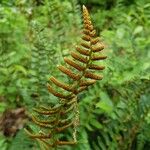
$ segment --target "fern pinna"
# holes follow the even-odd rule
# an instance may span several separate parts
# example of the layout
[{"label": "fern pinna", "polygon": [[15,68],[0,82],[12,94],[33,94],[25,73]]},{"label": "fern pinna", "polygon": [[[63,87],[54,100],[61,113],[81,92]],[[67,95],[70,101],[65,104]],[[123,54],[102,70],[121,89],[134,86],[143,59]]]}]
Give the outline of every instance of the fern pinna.
[{"label": "fern pinna", "polygon": [[[64,60],[66,64],[65,66],[59,64],[58,68],[62,73],[68,76],[71,81],[69,83],[65,83],[52,76],[49,81],[54,85],[52,86],[48,83],[48,89],[50,93],[59,98],[59,104],[53,107],[44,107],[42,106],[33,110],[39,115],[35,116],[32,116],[33,122],[44,129],[37,134],[30,133],[27,129],[27,133],[33,138],[36,139],[44,144],[45,148],[54,147],[65,145],[73,145],[77,143],[76,135],[77,129],[78,124],[79,126],[79,117],[78,102],[77,95],[81,92],[87,89],[89,86],[94,84],[98,80],[102,79],[101,75],[94,73],[97,71],[103,70],[105,67],[97,64],[96,62],[102,60],[106,59],[106,56],[102,55],[101,51],[104,49],[104,45],[103,45],[98,37],[96,37],[96,32],[92,25],[90,17],[87,8],[83,5],[83,19],[84,27],[83,31],[82,42],[76,48],[76,50],[71,52],[71,58],[64,57]],[[73,141],[68,141],[66,137],[64,137],[66,129],[69,129],[69,134],[71,131]],[[44,127],[48,129],[45,134]],[[40,119],[40,115],[42,119],[45,118],[45,120]]]}]

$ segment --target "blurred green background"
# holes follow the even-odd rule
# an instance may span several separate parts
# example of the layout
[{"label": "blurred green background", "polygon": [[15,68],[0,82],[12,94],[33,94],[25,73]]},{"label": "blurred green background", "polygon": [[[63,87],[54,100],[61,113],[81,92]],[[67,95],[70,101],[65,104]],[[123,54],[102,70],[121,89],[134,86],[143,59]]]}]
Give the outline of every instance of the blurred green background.
[{"label": "blurred green background", "polygon": [[[75,46],[80,39],[82,26],[82,13],[81,9],[83,4],[87,7],[91,15],[92,20],[98,34],[106,45],[105,52],[108,58],[104,63],[106,68],[103,73],[104,79],[92,87],[86,92],[80,95],[79,99],[80,109],[80,127],[78,133],[78,145],[71,147],[67,146],[61,149],[70,150],[150,150],[150,4],[149,0],[1,0],[0,3],[0,119],[0,150],[38,150],[39,146],[36,142],[30,139],[25,133],[23,129],[30,121],[30,113],[32,113],[32,108],[41,104],[49,105],[55,102],[56,98],[48,93],[46,86],[48,79],[51,75],[59,76],[56,66],[58,64],[63,63],[63,57],[69,55],[69,53]],[[33,127],[35,125],[30,123]]]}]

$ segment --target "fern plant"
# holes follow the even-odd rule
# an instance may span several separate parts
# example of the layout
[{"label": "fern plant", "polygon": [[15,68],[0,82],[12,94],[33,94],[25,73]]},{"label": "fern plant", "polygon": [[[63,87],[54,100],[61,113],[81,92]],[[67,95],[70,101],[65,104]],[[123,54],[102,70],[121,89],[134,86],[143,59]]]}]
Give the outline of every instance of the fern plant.
[{"label": "fern plant", "polygon": [[[150,125],[147,121],[146,118],[148,118],[150,108],[149,97],[149,93],[150,89],[149,85],[150,81],[146,79],[140,79],[140,81],[137,77],[136,79],[124,83],[117,89],[110,84],[104,88],[106,88],[108,92],[110,87],[112,93],[109,93],[112,100],[118,100],[118,102],[117,103],[113,105],[113,109],[111,113],[108,115],[101,121],[102,127],[94,133],[97,140],[91,142],[94,149],[107,150],[105,149],[114,150],[128,150],[133,149],[142,150],[143,147],[144,149],[144,145],[148,140],[149,142],[149,130]],[[112,90],[116,90],[115,97],[113,94]]]},{"label": "fern plant", "polygon": [[[84,5],[83,8],[83,19],[84,27],[82,37],[82,42],[76,47],[76,51],[71,52],[71,58],[64,57],[65,65],[59,65],[58,68],[63,75],[67,75],[67,80],[65,77],[64,81],[69,82],[67,83],[63,82],[53,76],[50,77],[50,84],[48,84],[48,91],[59,99],[58,104],[50,107],[41,106],[33,110],[38,114],[32,116],[33,122],[41,128],[38,134],[30,132],[29,130],[26,130],[30,137],[38,140],[45,149],[47,149],[50,147],[57,148],[58,146],[69,145],[73,145],[77,143],[77,128],[79,124],[79,119],[78,98],[78,94],[86,90],[90,86],[94,84],[98,80],[100,80],[104,77],[94,72],[103,70],[105,67],[101,65],[97,64],[97,62],[108,58],[101,53],[104,48],[104,46],[98,37],[96,37],[96,31],[93,26],[87,9]],[[66,136],[66,130],[68,130],[72,137],[72,140],[68,140]]]},{"label": "fern plant", "polygon": [[[48,45],[46,39],[42,30],[39,25],[35,24],[33,27],[32,31],[34,35],[33,44],[31,52],[31,67],[30,67],[32,71],[30,74],[31,78],[30,81],[32,85],[29,92],[30,92],[32,97],[38,97],[38,99],[44,99],[45,101],[48,100],[48,93],[46,89],[44,87],[48,78],[47,75],[49,72],[49,66],[50,64],[48,60],[48,55],[50,50],[47,50]],[[43,96],[43,97],[41,96],[42,94]]]}]

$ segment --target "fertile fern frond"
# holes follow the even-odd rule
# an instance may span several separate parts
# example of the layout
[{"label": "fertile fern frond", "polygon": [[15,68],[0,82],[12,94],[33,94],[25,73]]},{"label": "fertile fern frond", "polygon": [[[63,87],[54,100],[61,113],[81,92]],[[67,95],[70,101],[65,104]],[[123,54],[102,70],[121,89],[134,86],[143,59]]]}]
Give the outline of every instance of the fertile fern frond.
[{"label": "fertile fern frond", "polygon": [[[47,128],[47,134],[44,133],[44,129],[40,134],[33,134],[28,131],[26,132],[33,138],[38,139],[43,142],[46,147],[55,147],[63,145],[71,145],[77,143],[76,135],[77,131],[77,127],[79,124],[79,117],[78,102],[77,95],[81,92],[85,90],[90,86],[94,84],[97,80],[101,80],[103,77],[100,75],[95,73],[96,71],[104,69],[104,66],[102,66],[95,64],[98,61],[106,59],[106,56],[102,55],[101,52],[104,48],[104,45],[100,41],[100,39],[96,37],[96,32],[92,24],[87,8],[83,5],[83,19],[84,27],[83,31],[82,42],[77,46],[75,50],[71,52],[71,58],[64,57],[65,65],[59,65],[58,68],[62,74],[66,75],[71,81],[71,83],[65,83],[54,77],[50,77],[50,84],[48,84],[48,89],[50,93],[59,98],[59,105],[54,107],[50,108],[41,107],[36,109],[35,110],[38,115],[32,117],[33,122],[39,126],[43,129]],[[72,130],[73,141],[67,141],[65,137],[61,137],[63,132],[69,128]]]}]

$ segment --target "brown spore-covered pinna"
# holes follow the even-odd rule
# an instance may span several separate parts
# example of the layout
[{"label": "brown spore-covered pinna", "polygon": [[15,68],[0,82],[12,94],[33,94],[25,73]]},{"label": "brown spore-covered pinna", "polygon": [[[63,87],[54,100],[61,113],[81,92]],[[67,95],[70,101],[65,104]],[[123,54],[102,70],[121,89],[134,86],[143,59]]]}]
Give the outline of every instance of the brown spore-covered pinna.
[{"label": "brown spore-covered pinna", "polygon": [[[48,84],[48,89],[50,93],[59,98],[59,104],[53,107],[47,107],[41,106],[33,110],[38,114],[36,116],[32,115],[32,119],[35,124],[41,127],[40,133],[33,133],[28,130],[25,130],[31,138],[36,139],[44,145],[45,149],[55,148],[59,146],[66,145],[73,145],[77,143],[77,126],[79,126],[79,119],[78,98],[78,94],[87,89],[87,88],[103,78],[103,77],[98,73],[106,67],[98,64],[97,62],[108,58],[101,53],[104,48],[104,46],[100,40],[96,35],[96,31],[93,26],[87,9],[84,5],[83,7],[83,24],[84,24],[81,43],[77,46],[76,46],[75,50],[71,52],[71,57],[65,57],[64,60],[66,65],[58,65],[58,69],[69,78],[72,82],[66,83],[52,76],[50,77],[50,81],[52,85]],[[72,133],[72,140],[61,140],[65,139],[65,133],[68,128]]]}]

